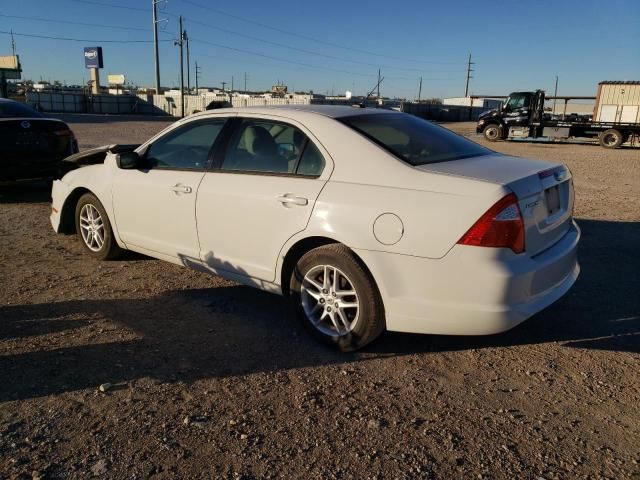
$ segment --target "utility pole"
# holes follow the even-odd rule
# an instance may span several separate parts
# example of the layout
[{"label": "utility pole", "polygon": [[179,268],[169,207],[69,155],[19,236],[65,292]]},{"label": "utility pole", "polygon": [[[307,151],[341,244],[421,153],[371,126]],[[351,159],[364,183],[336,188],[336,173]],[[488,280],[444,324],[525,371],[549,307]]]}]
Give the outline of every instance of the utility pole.
[{"label": "utility pole", "polygon": [[419,85],[418,99],[418,103],[420,103],[421,99],[422,80],[422,75],[420,78]]},{"label": "utility pole", "polygon": [[159,50],[158,37],[158,29],[157,8],[157,4],[159,0],[152,0],[153,16],[154,43],[155,61],[155,70],[156,90],[156,94],[159,95],[161,94],[160,79]]},{"label": "utility pole", "polygon": [[244,91],[246,94],[247,90],[247,74],[248,73],[244,72]]},{"label": "utility pole", "polygon": [[197,60],[195,63],[195,82],[196,94],[198,94],[199,90],[199,82],[200,68],[197,63]]},{"label": "utility pole", "polygon": [[378,76],[377,91],[377,95],[378,101],[380,98],[380,90],[381,76],[381,72],[379,68],[378,70]]},{"label": "utility pole", "polygon": [[473,78],[471,74],[474,70],[470,67],[476,63],[471,61],[471,52],[468,57],[467,71],[466,82],[465,91],[465,95],[463,96],[467,97],[468,96],[469,84],[469,80]]},{"label": "utility pole", "polygon": [[183,20],[181,15],[179,18],[179,36],[180,40],[176,43],[180,48],[180,56],[179,54],[180,62],[180,87],[181,109],[181,118],[184,118],[184,71],[183,48],[184,41]]},{"label": "utility pole", "polygon": [[231,88],[232,93],[234,89],[234,76],[232,75]]},{"label": "utility pole", "polygon": [[[554,97],[556,97],[557,97],[558,81],[558,77],[556,74],[555,78],[555,82]],[[553,115],[555,115],[556,103],[556,99],[554,98],[553,105]]]},{"label": "utility pole", "polygon": [[14,57],[16,54],[16,46],[13,31],[11,28],[10,35],[11,33],[11,37],[12,53]]},{"label": "utility pole", "polygon": [[186,29],[184,32],[184,37],[186,44],[187,66],[187,94],[190,94],[191,90],[190,89],[190,57],[189,44],[189,40]]}]

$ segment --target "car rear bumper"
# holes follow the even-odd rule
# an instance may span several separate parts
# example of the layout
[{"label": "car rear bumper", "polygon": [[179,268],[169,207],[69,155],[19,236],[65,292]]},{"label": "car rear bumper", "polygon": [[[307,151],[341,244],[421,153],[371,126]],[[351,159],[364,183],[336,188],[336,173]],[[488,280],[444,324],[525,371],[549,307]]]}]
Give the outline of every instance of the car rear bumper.
[{"label": "car rear bumper", "polygon": [[38,179],[54,177],[59,178],[64,172],[63,158],[40,158],[38,159],[29,159],[22,161],[4,161],[0,168],[0,181],[7,181],[33,179]]},{"label": "car rear bumper", "polygon": [[557,300],[569,290],[579,275],[580,269],[577,259],[577,247],[580,236],[580,231],[574,221],[567,234],[550,248],[533,257],[513,254],[510,250],[457,245],[442,259],[429,259],[379,252],[356,250],[372,272],[380,289],[384,303],[388,330],[417,333],[461,335],[487,335],[509,330]]}]

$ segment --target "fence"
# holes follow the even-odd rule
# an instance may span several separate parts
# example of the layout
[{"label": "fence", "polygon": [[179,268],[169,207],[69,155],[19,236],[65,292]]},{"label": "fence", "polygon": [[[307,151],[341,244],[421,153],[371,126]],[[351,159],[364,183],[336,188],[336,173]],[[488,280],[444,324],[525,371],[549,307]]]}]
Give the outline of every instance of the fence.
[{"label": "fence", "polygon": [[164,113],[155,109],[152,105],[137,97],[128,95],[111,95],[107,94],[89,95],[79,93],[33,92],[27,92],[26,102],[40,111],[54,113],[84,113],[107,114],[143,114]]},{"label": "fence", "polygon": [[[27,103],[44,112],[69,113],[122,114],[149,114],[181,116],[181,99],[179,95],[111,95],[107,94],[89,95],[81,93],[35,92],[27,92]],[[184,113],[187,115],[213,108],[230,107],[249,107],[278,105],[315,104],[352,105],[352,100],[314,98],[310,95],[306,96],[286,96],[282,98],[255,97],[249,96],[232,96],[228,94],[217,94],[212,93],[200,95],[184,95],[185,104]],[[407,102],[402,102],[399,110],[430,120],[448,122],[477,120],[479,114],[486,109],[477,107]],[[377,105],[376,100],[366,100],[365,105],[372,107]]]},{"label": "fence", "polygon": [[401,111],[429,120],[444,122],[475,121],[478,117],[487,108],[465,106],[434,104],[410,102],[403,102],[401,105]]}]

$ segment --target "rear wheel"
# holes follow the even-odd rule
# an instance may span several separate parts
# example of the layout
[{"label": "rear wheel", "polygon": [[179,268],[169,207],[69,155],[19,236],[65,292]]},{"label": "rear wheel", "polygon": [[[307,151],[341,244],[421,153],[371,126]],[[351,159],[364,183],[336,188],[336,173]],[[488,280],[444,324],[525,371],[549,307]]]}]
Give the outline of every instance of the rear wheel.
[{"label": "rear wheel", "polygon": [[87,253],[96,258],[102,260],[112,259],[117,257],[122,254],[123,250],[118,246],[115,240],[108,217],[104,208],[96,196],[90,193],[87,193],[81,196],[76,206],[75,219],[76,217],[76,231],[80,241]]},{"label": "rear wheel", "polygon": [[497,124],[489,124],[484,128],[483,133],[485,139],[494,142],[503,139],[502,127]]},{"label": "rear wheel", "polygon": [[362,347],[377,338],[385,328],[384,310],[379,292],[371,276],[348,248],[339,244],[331,244],[311,250],[298,261],[290,280],[290,298],[299,318],[312,334],[324,342],[337,346],[341,351],[351,351]]},{"label": "rear wheel", "polygon": [[615,129],[609,129],[599,134],[599,142],[602,147],[607,148],[617,148],[624,142],[624,138],[621,132]]}]

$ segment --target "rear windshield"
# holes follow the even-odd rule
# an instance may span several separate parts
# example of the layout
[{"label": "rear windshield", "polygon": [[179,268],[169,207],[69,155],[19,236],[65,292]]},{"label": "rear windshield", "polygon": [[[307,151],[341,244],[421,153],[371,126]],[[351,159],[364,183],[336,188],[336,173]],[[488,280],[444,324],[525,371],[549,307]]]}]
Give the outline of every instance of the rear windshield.
[{"label": "rear windshield", "polygon": [[0,117],[16,117],[39,118],[43,116],[41,114],[30,107],[20,103],[11,101],[0,101]]},{"label": "rear windshield", "polygon": [[402,160],[414,166],[491,154],[491,151],[444,128],[409,114],[386,113],[384,114],[370,114],[339,118],[338,120],[357,131],[384,148]]}]

